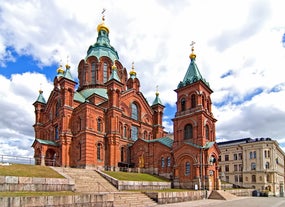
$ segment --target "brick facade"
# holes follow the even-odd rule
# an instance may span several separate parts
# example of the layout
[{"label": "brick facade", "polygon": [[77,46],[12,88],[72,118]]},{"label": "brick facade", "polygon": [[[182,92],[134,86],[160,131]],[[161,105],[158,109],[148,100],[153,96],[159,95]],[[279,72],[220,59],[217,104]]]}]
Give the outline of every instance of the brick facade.
[{"label": "brick facade", "polygon": [[[120,61],[116,50],[110,45],[109,36],[109,30],[102,21],[97,27],[98,33],[97,42],[89,47],[86,57],[81,60],[78,65],[78,86],[76,90],[77,82],[72,78],[68,64],[65,70],[60,67],[54,80],[54,87],[46,103],[41,90],[38,98],[34,104],[35,110],[35,140],[33,144],[35,158],[38,164],[88,168],[88,167],[105,168],[115,170],[120,166],[129,166],[142,169],[147,172],[170,178],[177,187],[193,188],[197,186],[201,188],[218,188],[217,163],[219,151],[215,143],[215,119],[211,111],[211,102],[210,95],[212,91],[199,74],[194,80],[184,80],[176,90],[177,96],[177,111],[173,119],[174,127],[174,133],[172,137],[163,130],[162,121],[164,107],[159,98],[158,91],[152,106],[148,103],[140,89],[140,83],[133,66],[128,76],[127,70]],[[195,59],[191,58],[191,62],[185,77],[193,70],[192,66],[198,69],[195,63]]]}]

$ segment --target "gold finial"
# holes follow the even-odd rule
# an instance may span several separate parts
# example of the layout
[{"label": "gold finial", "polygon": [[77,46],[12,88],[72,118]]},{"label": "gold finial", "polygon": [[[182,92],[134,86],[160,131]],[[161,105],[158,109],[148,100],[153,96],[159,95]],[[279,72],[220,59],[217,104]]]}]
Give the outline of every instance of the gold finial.
[{"label": "gold finial", "polygon": [[190,56],[189,56],[191,60],[195,59],[196,58],[196,54],[194,54],[194,44],[195,46],[196,42],[192,41],[190,45],[191,47],[191,52]]},{"label": "gold finial", "polygon": [[109,29],[108,28],[105,24],[104,22],[105,20],[105,15],[104,14],[106,10],[104,7],[102,13],[101,11],[102,17],[102,23],[100,23],[97,27],[97,32],[100,32],[98,31],[103,30],[107,32],[108,33],[109,33]]},{"label": "gold finial", "polygon": [[59,74],[63,74],[64,72],[64,70],[62,68],[62,60],[60,60],[60,64],[57,70],[58,75]]},{"label": "gold finial", "polygon": [[156,93],[155,93],[157,97],[159,95],[158,88],[160,86],[156,85]]},{"label": "gold finial", "polygon": [[132,62],[132,70],[130,71],[130,75],[133,76],[137,75],[136,74],[136,71],[134,69],[134,62]]},{"label": "gold finial", "polygon": [[41,95],[43,92],[42,87],[42,83],[40,83],[40,87],[39,92]]},{"label": "gold finial", "polygon": [[112,67],[113,71],[114,70],[118,67],[116,67],[115,62],[117,60],[114,60]]},{"label": "gold finial", "polygon": [[70,67],[68,63],[69,57],[68,55],[67,57],[67,64],[65,65],[66,67],[66,69],[70,69]]}]

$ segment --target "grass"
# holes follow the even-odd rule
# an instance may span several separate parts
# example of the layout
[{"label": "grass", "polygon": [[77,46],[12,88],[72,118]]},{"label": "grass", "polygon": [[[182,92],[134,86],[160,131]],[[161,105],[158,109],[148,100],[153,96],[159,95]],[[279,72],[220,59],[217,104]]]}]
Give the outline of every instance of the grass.
[{"label": "grass", "polygon": [[104,172],[104,173],[119,180],[132,181],[145,181],[162,182],[168,182],[169,180],[157,176],[144,173],[137,173],[123,172],[105,171]]},{"label": "grass", "polygon": [[22,191],[20,192],[0,192],[0,197],[24,197],[45,196],[63,196],[74,195],[79,194],[69,191],[64,191],[48,192],[36,192],[26,191]]},{"label": "grass", "polygon": [[27,177],[36,177],[55,178],[64,178],[64,177],[49,167],[36,165],[32,165],[16,164],[11,164],[13,165],[5,166],[0,166],[0,176],[8,176]]}]

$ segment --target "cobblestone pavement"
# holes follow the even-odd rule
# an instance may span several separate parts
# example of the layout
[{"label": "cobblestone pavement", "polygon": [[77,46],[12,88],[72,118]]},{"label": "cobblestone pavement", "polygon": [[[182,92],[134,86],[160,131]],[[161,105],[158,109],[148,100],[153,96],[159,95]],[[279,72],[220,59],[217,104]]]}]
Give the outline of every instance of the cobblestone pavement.
[{"label": "cobblestone pavement", "polygon": [[224,200],[217,200],[209,199],[194,201],[185,202],[169,204],[162,204],[157,206],[166,207],[230,207],[281,207],[285,207],[285,198],[275,197],[238,197],[238,198],[231,200],[226,201]]}]

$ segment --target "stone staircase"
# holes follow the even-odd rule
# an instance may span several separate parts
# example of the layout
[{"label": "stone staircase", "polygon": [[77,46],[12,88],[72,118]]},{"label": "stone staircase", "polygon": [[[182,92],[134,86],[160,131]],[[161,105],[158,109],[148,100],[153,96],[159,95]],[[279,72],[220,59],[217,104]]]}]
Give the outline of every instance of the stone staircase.
[{"label": "stone staircase", "polygon": [[222,190],[215,190],[213,191],[212,191],[211,195],[210,193],[209,199],[226,200],[232,200],[237,198],[238,197],[226,191]]},{"label": "stone staircase", "polygon": [[67,178],[74,181],[75,187],[75,192],[90,194],[109,194],[109,195],[113,194],[114,199],[113,204],[114,207],[150,207],[155,206],[158,204],[146,195],[142,193],[138,192],[129,192],[125,191],[125,192],[120,191],[110,183],[106,180],[98,173],[95,170],[89,169],[67,168],[53,167],[52,168]]},{"label": "stone staircase", "polygon": [[73,180],[75,185],[75,190],[76,192],[85,193],[104,193],[109,192],[107,193],[114,192],[118,192],[117,188],[115,187],[106,180],[94,170],[90,169],[69,168],[62,168],[54,167],[56,168],[52,168],[66,177]]},{"label": "stone staircase", "polygon": [[138,192],[121,192],[119,193],[115,193],[114,200],[114,207],[150,207],[157,206],[157,203],[151,199],[146,195],[142,193]]}]

